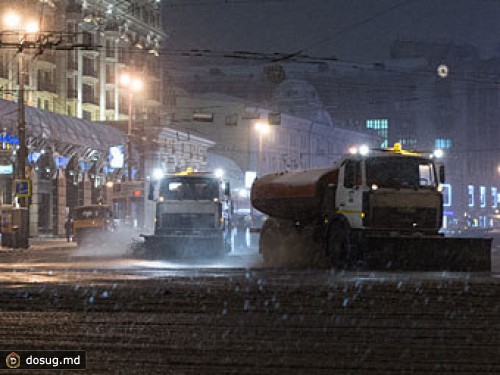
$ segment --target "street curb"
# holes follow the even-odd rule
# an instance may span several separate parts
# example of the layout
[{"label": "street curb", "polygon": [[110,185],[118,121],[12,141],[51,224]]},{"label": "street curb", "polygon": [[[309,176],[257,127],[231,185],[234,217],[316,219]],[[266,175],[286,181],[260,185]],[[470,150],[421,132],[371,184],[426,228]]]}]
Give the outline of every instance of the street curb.
[{"label": "street curb", "polygon": [[0,247],[0,254],[3,253],[21,253],[34,251],[55,250],[67,250],[76,249],[79,247],[75,246],[70,246],[72,247],[65,246],[61,246],[45,247],[31,246],[27,248],[10,248]]}]

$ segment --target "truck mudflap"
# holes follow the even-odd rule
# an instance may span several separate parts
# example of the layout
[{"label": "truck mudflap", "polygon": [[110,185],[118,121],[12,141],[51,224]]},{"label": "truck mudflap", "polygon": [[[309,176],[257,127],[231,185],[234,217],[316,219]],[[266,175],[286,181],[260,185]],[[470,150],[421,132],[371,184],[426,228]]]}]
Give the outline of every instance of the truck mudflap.
[{"label": "truck mudflap", "polygon": [[475,272],[491,272],[491,254],[492,238],[456,238],[437,236],[416,237],[412,236],[405,237],[375,236],[368,236],[363,241],[363,245],[358,248],[357,258],[361,260],[365,269],[373,270],[434,271]]}]

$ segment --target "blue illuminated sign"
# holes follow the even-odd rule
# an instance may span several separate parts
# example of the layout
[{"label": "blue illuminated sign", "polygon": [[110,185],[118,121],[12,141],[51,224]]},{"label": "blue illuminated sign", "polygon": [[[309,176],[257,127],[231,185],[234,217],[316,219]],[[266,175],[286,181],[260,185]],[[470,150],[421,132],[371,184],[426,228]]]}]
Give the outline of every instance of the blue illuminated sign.
[{"label": "blue illuminated sign", "polygon": [[111,148],[110,146],[109,161],[109,166],[112,168],[123,168],[124,166],[124,161],[125,157],[124,152],[124,147],[122,146],[112,146]]},{"label": "blue illuminated sign", "polygon": [[41,154],[40,152],[29,152],[28,157],[28,161],[33,164],[36,163]]},{"label": "blue illuminated sign", "polygon": [[55,159],[55,163],[58,169],[59,168],[66,168],[67,165],[69,161],[69,157],[60,156],[53,159]]},{"label": "blue illuminated sign", "polygon": [[27,197],[31,196],[31,184],[29,180],[23,179],[25,180],[15,180],[15,192],[17,197]]},{"label": "blue illuminated sign", "polygon": [[0,133],[0,142],[2,143],[6,143],[10,144],[19,145],[19,138],[16,136],[12,135],[9,133]]}]

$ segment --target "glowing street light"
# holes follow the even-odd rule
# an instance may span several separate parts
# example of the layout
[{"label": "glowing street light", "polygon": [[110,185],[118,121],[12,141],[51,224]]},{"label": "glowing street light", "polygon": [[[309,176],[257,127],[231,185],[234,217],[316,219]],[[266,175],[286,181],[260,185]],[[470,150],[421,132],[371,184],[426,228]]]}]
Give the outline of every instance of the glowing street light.
[{"label": "glowing street light", "polygon": [[161,180],[164,176],[164,173],[162,169],[158,168],[157,168],[153,170],[153,179],[159,181],[157,180]]},{"label": "glowing street light", "polygon": [[[120,82],[122,86],[128,89],[128,121],[126,141],[127,145],[127,152],[126,150],[127,158],[127,180],[132,182],[132,146],[131,142],[132,132],[132,108],[133,94],[141,90],[142,88],[142,82],[139,78],[126,73],[120,76]],[[126,202],[126,216],[131,219],[131,204],[130,199],[131,198],[127,197]]]},{"label": "glowing street light", "polygon": [[441,78],[445,78],[447,77],[449,73],[449,69],[447,65],[443,64],[442,64],[438,66],[437,71],[439,77]]},{"label": "glowing street light", "polygon": [[270,126],[268,123],[259,121],[259,122],[255,123],[255,128],[259,135],[259,144],[258,165],[258,170],[259,174],[262,174],[262,167],[263,139],[263,135],[269,134],[270,130]]},{"label": "glowing street light", "polygon": [[20,15],[12,11],[9,11],[9,12],[5,14],[3,19],[5,27],[9,29],[19,29],[21,25],[21,19]]},{"label": "glowing street light", "polygon": [[39,26],[38,22],[34,21],[29,21],[25,26],[25,31],[29,34],[39,33]]},{"label": "glowing street light", "polygon": [[219,168],[215,170],[214,173],[217,178],[222,178],[224,175],[224,170],[220,168]]},{"label": "glowing street light", "polygon": [[359,147],[359,151],[360,155],[364,156],[368,154],[369,152],[369,147],[366,145],[362,145]]},{"label": "glowing street light", "polygon": [[261,135],[268,134],[270,131],[270,126],[268,123],[259,121],[255,124],[255,128]]},{"label": "glowing street light", "polygon": [[433,156],[437,158],[442,158],[444,155],[444,153],[442,149],[437,149],[433,152]]},{"label": "glowing street light", "polygon": [[128,103],[128,116],[127,139],[126,138],[127,146],[127,171],[128,175],[127,177],[129,181],[132,181],[132,165],[131,161],[132,153],[131,141],[132,123],[132,106],[133,96],[134,92],[138,92],[142,90],[143,85],[140,79],[129,74],[126,73],[120,76],[120,83],[128,89],[128,94],[129,98]]},{"label": "glowing street light", "polygon": [[140,78],[132,76],[127,73],[124,73],[120,78],[120,82],[123,86],[128,88],[132,90],[133,91],[137,92],[142,90],[143,86],[142,80]]},{"label": "glowing street light", "polygon": [[34,34],[39,32],[39,25],[38,21],[31,19],[33,20],[24,21],[19,13],[13,11],[9,11],[4,15],[3,20],[4,25],[6,28],[11,30],[22,31],[28,34]]}]

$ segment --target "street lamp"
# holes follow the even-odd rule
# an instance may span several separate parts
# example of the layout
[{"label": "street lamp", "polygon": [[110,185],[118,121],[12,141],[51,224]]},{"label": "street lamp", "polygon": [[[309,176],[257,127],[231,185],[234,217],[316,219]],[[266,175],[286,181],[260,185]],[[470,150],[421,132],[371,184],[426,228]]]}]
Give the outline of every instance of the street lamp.
[{"label": "street lamp", "polygon": [[[24,43],[29,36],[39,32],[39,26],[37,21],[31,20],[24,22],[20,14],[13,11],[8,11],[4,16],[4,26],[11,31],[17,31],[19,34],[17,42],[18,44],[18,106],[18,130],[19,142],[18,163],[17,178],[21,180],[25,179],[25,166],[27,155],[25,125],[24,81],[23,62],[23,51]],[[27,198],[21,198],[20,203],[21,207],[27,207]]]},{"label": "street lamp", "polygon": [[259,135],[259,144],[258,165],[258,172],[260,176],[262,173],[262,167],[263,139],[263,135],[269,134],[270,130],[270,125],[266,122],[258,122],[255,124],[255,128]]},{"label": "street lamp", "polygon": [[[19,206],[26,209],[26,215],[20,224],[19,229],[20,230],[18,247],[28,247],[29,229],[29,186],[30,182],[26,175],[25,169],[27,156],[26,137],[25,109],[24,94],[23,50],[28,37],[39,32],[38,22],[34,21],[23,22],[21,15],[12,11],[8,11],[4,16],[4,26],[8,29],[5,31],[15,32],[19,33],[16,40],[18,55],[18,126],[19,148],[17,155],[18,165],[16,173],[16,177],[20,186],[23,186],[23,188],[19,195]],[[23,191],[25,186],[27,186],[27,191]]]},{"label": "street lamp", "polygon": [[132,155],[132,147],[131,143],[132,129],[132,108],[133,94],[142,90],[142,80],[138,78],[128,74],[123,74],[120,79],[121,84],[128,89],[128,122],[126,144],[127,142],[127,175],[128,181],[132,181],[132,165],[131,161]]},{"label": "street lamp", "polygon": [[4,25],[9,29],[19,29],[21,24],[21,19],[20,15],[14,12],[10,11],[4,15]]}]

